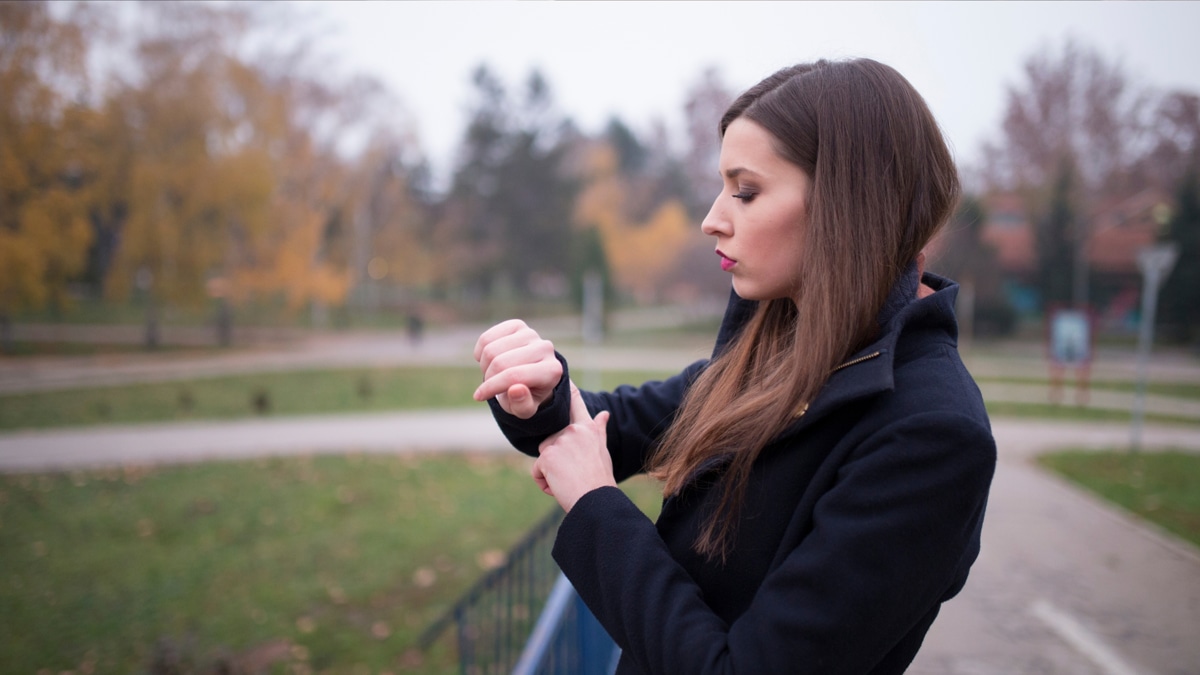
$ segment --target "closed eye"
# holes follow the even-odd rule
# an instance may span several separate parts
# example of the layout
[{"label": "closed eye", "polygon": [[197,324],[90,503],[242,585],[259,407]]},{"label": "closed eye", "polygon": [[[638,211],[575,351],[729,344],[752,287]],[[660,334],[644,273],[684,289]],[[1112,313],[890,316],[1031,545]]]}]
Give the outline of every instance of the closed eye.
[{"label": "closed eye", "polygon": [[743,191],[738,193],[731,195],[733,198],[741,200],[745,202],[751,201],[756,195],[756,194],[752,192]]}]

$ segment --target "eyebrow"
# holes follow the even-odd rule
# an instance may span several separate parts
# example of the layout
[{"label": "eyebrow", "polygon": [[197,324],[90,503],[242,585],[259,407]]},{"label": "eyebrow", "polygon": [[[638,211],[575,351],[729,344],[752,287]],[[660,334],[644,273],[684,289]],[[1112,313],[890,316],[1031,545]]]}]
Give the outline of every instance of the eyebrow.
[{"label": "eyebrow", "polygon": [[744,167],[734,167],[723,172],[726,178],[733,179],[744,173],[757,176],[761,175],[754,171]]}]

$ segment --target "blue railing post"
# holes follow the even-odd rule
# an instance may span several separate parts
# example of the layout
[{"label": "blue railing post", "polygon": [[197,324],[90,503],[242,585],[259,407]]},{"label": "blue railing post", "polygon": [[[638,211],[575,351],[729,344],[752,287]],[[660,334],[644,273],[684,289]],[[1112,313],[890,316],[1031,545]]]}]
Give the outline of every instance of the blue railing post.
[{"label": "blue railing post", "polygon": [[619,653],[615,644],[564,576],[560,574],[549,599],[513,671],[513,675],[610,675],[615,671],[616,659]]},{"label": "blue railing post", "polygon": [[530,675],[543,672],[542,667],[547,661],[554,661],[554,651],[558,644],[557,637],[561,631],[564,620],[573,608],[574,601],[578,596],[565,576],[560,575],[534,628],[529,637],[513,671],[513,675]]},{"label": "blue railing post", "polygon": [[616,661],[619,651],[612,639],[586,605],[577,592],[574,597],[580,659],[580,675],[610,675],[615,671]]}]

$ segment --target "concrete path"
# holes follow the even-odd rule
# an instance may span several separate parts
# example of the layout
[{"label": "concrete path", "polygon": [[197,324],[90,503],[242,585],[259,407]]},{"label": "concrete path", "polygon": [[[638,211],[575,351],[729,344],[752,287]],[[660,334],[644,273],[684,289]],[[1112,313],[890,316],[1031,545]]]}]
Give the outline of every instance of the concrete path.
[{"label": "concrete path", "polygon": [[[1037,468],[1031,461],[1034,454],[1058,447],[1112,448],[1128,444],[1128,427],[1121,425],[1074,425],[996,420],[993,427],[1001,452],[985,522],[982,551],[963,594],[944,606],[910,672],[916,675],[1068,674],[1073,675],[1182,675],[1200,672],[1200,550]],[[1200,453],[1200,430],[1158,427],[1146,434],[1146,448],[1174,447]]]},{"label": "concrete path", "polygon": [[414,364],[435,365],[468,365],[473,363],[472,348],[479,332],[472,327],[445,332],[414,343],[402,334],[378,333],[333,334],[285,343],[226,351],[183,353],[172,352],[111,354],[92,356],[29,357],[0,359],[0,394],[18,393],[226,376],[291,370],[387,366]]},{"label": "concrete path", "polygon": [[318,416],[97,427],[62,430],[9,432],[0,435],[0,472],[21,472],[91,468],[128,464],[180,463],[213,460],[232,460],[274,455],[336,453],[349,451],[380,452],[456,451],[467,450],[503,451],[510,449],[487,410],[480,406],[461,410],[417,411],[390,413]]}]

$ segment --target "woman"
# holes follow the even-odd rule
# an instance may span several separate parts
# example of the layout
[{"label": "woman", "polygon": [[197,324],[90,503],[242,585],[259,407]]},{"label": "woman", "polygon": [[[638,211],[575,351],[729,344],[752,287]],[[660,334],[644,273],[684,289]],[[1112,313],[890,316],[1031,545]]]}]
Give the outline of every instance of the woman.
[{"label": "woman", "polygon": [[[720,173],[725,184],[700,228],[715,239],[721,267],[732,275],[733,293],[710,360],[698,362],[671,379],[604,393],[579,393],[552,345],[518,320],[500,324],[481,335],[475,353],[485,376],[475,398],[489,401],[505,435],[519,449],[537,458],[532,476],[567,512],[553,548],[555,560],[623,652],[618,673],[901,673],[910,664],[941,604],[961,590],[975,556],[996,452],[981,396],[957,355],[953,306],[957,285],[933,275],[921,275],[922,249],[948,217],[960,192],[956,168],[925,101],[897,71],[863,59],[801,65],[781,70],[738,97],[721,120]],[[664,481],[664,506],[653,524],[614,485],[643,470]]]}]

